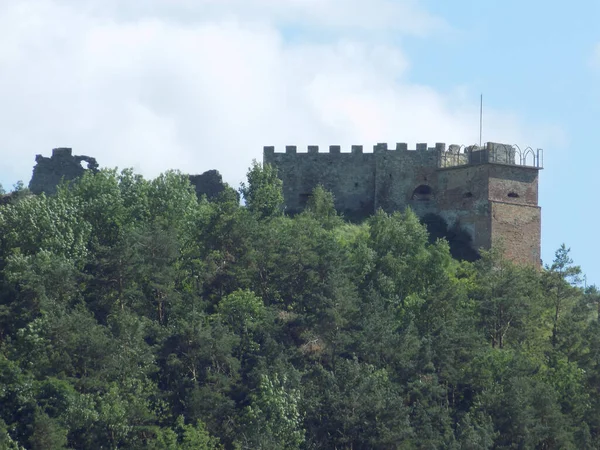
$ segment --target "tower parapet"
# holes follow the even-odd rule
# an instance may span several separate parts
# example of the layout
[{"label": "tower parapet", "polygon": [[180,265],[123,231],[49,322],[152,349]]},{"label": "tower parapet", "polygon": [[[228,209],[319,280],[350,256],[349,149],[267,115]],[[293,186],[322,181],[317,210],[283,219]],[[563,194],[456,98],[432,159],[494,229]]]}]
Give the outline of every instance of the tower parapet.
[{"label": "tower parapet", "polygon": [[[529,147],[522,149],[519,146],[492,142],[488,142],[481,146],[475,145],[466,146],[454,144],[436,143],[433,147],[429,147],[427,143],[417,143],[414,149],[409,149],[407,143],[396,143],[393,148],[386,143],[379,143],[373,146],[372,154],[391,152],[435,152],[438,156],[438,168],[451,167],[472,164],[482,164],[487,163],[517,165],[530,167],[543,168],[543,150]],[[354,154],[371,154],[371,152],[364,153],[362,145],[353,145],[347,150],[342,151],[342,147],[338,145],[330,145],[328,149],[321,149],[316,145],[309,145],[306,151],[298,151],[298,147],[293,145],[286,145],[284,152],[278,152],[274,146],[264,146],[264,154],[266,158],[279,154],[286,154],[299,155],[310,154],[314,155],[339,154],[343,155]]]}]

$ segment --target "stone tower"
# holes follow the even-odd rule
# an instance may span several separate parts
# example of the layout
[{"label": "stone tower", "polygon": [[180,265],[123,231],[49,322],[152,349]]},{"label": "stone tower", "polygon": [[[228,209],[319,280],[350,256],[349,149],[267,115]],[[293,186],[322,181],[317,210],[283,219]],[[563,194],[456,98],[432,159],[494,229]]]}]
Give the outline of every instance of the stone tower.
[{"label": "stone tower", "polygon": [[299,153],[294,145],[286,147],[285,153],[276,153],[274,147],[264,147],[264,162],[275,166],[283,183],[283,190],[287,211],[293,214],[303,209],[314,187],[320,184],[334,194],[336,208],[350,219],[359,220],[373,214],[379,207],[388,212],[410,208],[428,225],[431,235],[447,237],[456,256],[466,259],[475,259],[480,248],[488,249],[501,243],[507,257],[518,263],[540,266],[541,211],[538,202],[538,174],[542,166],[543,150],[527,149],[523,151],[515,146],[493,143],[465,148],[454,145],[437,144],[431,148],[424,144],[417,144],[416,150],[408,150],[407,145],[402,143],[391,149],[385,143],[374,146],[373,153],[364,153],[362,146],[352,146],[350,153],[341,152],[340,146],[330,146],[329,151],[320,153],[318,147],[310,146],[307,153]]}]

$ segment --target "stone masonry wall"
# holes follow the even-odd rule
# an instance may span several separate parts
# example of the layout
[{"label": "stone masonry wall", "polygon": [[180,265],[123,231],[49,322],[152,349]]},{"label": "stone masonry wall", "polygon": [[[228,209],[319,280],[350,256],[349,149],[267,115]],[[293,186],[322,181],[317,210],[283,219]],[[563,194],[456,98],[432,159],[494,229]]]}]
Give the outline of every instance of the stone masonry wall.
[{"label": "stone masonry wall", "polygon": [[529,206],[491,201],[492,231],[491,235],[492,245],[503,247],[505,256],[511,260],[523,264],[540,265],[541,209],[537,206]]},{"label": "stone masonry wall", "polygon": [[388,149],[386,143],[375,146],[372,153],[363,153],[363,146],[351,146],[351,152],[342,152],[340,146],[331,146],[328,152],[320,152],[317,146],[310,146],[307,153],[298,153],[295,146],[288,146],[285,153],[276,153],[273,147],[264,147],[264,162],[277,167],[279,176],[283,181],[283,190],[286,208],[289,213],[296,213],[303,209],[309,196],[317,185],[321,184],[334,194],[336,208],[350,218],[363,218],[373,214],[376,209],[380,207],[389,212],[404,209],[413,203],[414,209],[424,212],[425,209],[435,210],[431,202],[426,209],[423,203],[412,202],[413,191],[420,185],[432,186],[435,182],[439,147],[428,149],[426,144],[419,144],[416,150],[407,150],[406,144],[397,144],[396,149]]},{"label": "stone masonry wall", "polygon": [[[80,177],[88,170],[98,171],[98,164],[95,158],[86,156],[72,155],[72,148],[54,148],[51,157],[45,157],[41,155],[36,155],[36,165],[34,166],[32,178],[29,184],[30,191],[34,194],[44,193],[50,195],[56,193],[57,187],[63,180],[70,181]],[[216,170],[210,170],[200,174],[188,175],[190,183],[194,186],[198,199],[205,195],[208,200],[213,200],[228,187],[223,181],[221,174]],[[10,202],[10,197],[0,198],[0,204]]]},{"label": "stone masonry wall", "polygon": [[277,167],[279,177],[283,180],[283,191],[287,211],[292,214],[299,212],[304,208],[309,197],[316,186],[320,183],[334,194],[336,208],[343,213],[350,217],[367,216],[374,212],[375,171],[375,162],[373,153],[362,153],[362,147],[354,146],[352,153],[341,153],[340,147],[332,146],[328,153],[319,153],[317,148],[311,147],[308,153],[297,153],[296,147],[291,147],[286,148],[286,153],[275,153],[273,147],[266,147],[264,157],[264,161]]},{"label": "stone masonry wall", "polygon": [[[98,170],[98,165],[95,159],[87,156],[72,156],[72,148],[54,148],[50,158],[40,155],[36,155],[36,165],[33,170],[32,178],[29,184],[30,191],[34,194],[38,194],[45,193],[49,195],[55,193],[58,186],[62,180],[69,181],[73,180],[83,175],[86,170]],[[82,162],[87,164],[87,169],[82,166]]]},{"label": "stone masonry wall", "polygon": [[476,249],[481,247],[490,248],[490,228],[488,175],[489,165],[480,165],[468,166],[470,165],[438,170],[437,187],[439,191],[437,206],[440,216],[444,218],[448,225],[460,228],[466,231],[472,239],[472,246]]},{"label": "stone masonry wall", "polygon": [[308,153],[297,153],[296,147],[288,146],[285,153],[276,153],[273,147],[265,147],[264,162],[276,166],[283,183],[284,198],[288,212],[295,213],[303,209],[314,187],[320,183],[334,194],[337,209],[352,219],[365,218],[379,208],[389,212],[403,210],[408,206],[427,223],[433,223],[444,228],[474,249],[489,248],[501,238],[509,242],[506,255],[520,262],[539,264],[540,244],[540,211],[538,206],[538,168],[515,166],[515,153],[509,145],[489,143],[483,148],[472,146],[465,149],[452,145],[447,152],[444,144],[437,144],[431,149],[425,144],[417,144],[417,150],[408,150],[406,144],[397,144],[395,149],[388,149],[387,144],[377,144],[371,153],[363,153],[362,146],[353,146],[351,153],[342,153],[339,146],[331,146],[329,152],[319,153],[318,147],[309,147]]},{"label": "stone masonry wall", "polygon": [[530,168],[518,166],[498,165],[489,165],[489,196],[490,200],[527,205],[538,205],[538,170],[534,168]]},{"label": "stone masonry wall", "polygon": [[[378,144],[374,149],[374,155],[376,162],[376,185],[374,201],[376,209],[381,207],[384,211],[389,212],[403,210],[409,205],[420,215],[435,211],[436,195],[436,184],[438,160],[438,154],[435,148],[429,148],[421,143],[417,150],[407,150],[406,144],[398,144],[395,150],[388,150],[387,144]],[[420,186],[426,186],[431,188],[432,194],[424,197],[418,194],[413,195]]]}]

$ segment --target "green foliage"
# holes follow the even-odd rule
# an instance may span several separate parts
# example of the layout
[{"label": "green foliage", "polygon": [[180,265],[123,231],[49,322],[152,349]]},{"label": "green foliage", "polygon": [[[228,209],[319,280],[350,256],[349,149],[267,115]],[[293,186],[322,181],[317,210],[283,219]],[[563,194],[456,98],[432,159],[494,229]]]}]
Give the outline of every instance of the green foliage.
[{"label": "green foliage", "polygon": [[276,375],[262,375],[257,391],[251,395],[251,403],[246,409],[244,413],[247,424],[244,428],[242,446],[251,448],[272,449],[283,449],[287,450],[298,449],[305,439],[302,427],[302,419],[298,404],[300,397],[300,392],[296,389],[286,386],[288,378]]},{"label": "green foliage", "polygon": [[255,329],[260,322],[265,313],[262,300],[249,291],[243,291],[239,290],[227,296],[219,303],[218,308],[225,322],[238,334],[243,334]]},{"label": "green foliage", "polygon": [[483,252],[482,259],[476,263],[477,275],[477,287],[473,290],[471,295],[476,302],[480,325],[493,347],[504,348],[507,343],[516,344],[533,344],[536,338],[531,334],[539,324],[543,311],[540,298],[536,298],[541,292],[539,285],[539,276],[533,269],[519,267],[504,259],[501,255],[500,249],[487,252]]},{"label": "green foliage", "polygon": [[84,260],[88,253],[86,245],[92,230],[91,226],[83,217],[76,198],[50,197],[42,195],[27,197],[18,202],[7,205],[0,212],[0,231],[2,250],[5,256],[21,254],[27,256],[33,255],[44,250],[56,255],[72,259],[78,262]]},{"label": "green foliage", "polygon": [[67,440],[67,430],[62,427],[54,420],[42,411],[36,410],[33,423],[33,432],[30,439],[30,445],[33,450],[58,450],[66,448]]},{"label": "green foliage", "polygon": [[555,346],[559,343],[559,330],[561,327],[561,320],[564,314],[570,310],[581,293],[576,287],[580,280],[581,269],[577,266],[573,266],[573,261],[569,256],[570,249],[567,249],[563,243],[555,254],[555,258],[551,266],[547,268],[544,279],[545,289],[548,294],[548,298],[553,309],[553,314],[552,345]]},{"label": "green foliage", "polygon": [[217,439],[209,435],[204,424],[198,420],[195,425],[185,424],[183,416],[178,416],[174,428],[159,429],[156,439],[150,442],[150,449],[163,450],[218,450],[222,448]]},{"label": "green foliage", "polygon": [[277,172],[276,168],[268,164],[261,164],[253,160],[252,166],[247,174],[248,183],[241,183],[240,192],[243,195],[246,205],[251,212],[262,218],[271,217],[279,215],[283,212],[283,203],[282,182],[277,176]]},{"label": "green foliage", "polygon": [[313,191],[312,194],[307,203],[305,213],[311,216],[321,223],[325,229],[334,229],[343,224],[343,220],[338,214],[335,208],[334,198],[332,193],[324,189],[322,185],[318,185]]},{"label": "green foliage", "polygon": [[197,198],[187,176],[171,171],[149,181],[131,171],[102,170],[60,187],[55,196],[33,196],[20,184],[16,200],[0,208],[0,448],[262,449],[579,448],[600,448],[600,296],[595,286],[580,288],[581,272],[562,245],[551,265],[541,270],[518,266],[502,258],[500,250],[485,252],[475,264],[454,261],[446,240],[433,241],[412,211],[389,214],[380,211],[361,224],[350,224],[335,211],[334,197],[319,185],[313,192],[303,213],[290,217],[283,214],[282,186],[273,167],[254,162],[241,189],[245,206],[231,188],[210,201]]}]

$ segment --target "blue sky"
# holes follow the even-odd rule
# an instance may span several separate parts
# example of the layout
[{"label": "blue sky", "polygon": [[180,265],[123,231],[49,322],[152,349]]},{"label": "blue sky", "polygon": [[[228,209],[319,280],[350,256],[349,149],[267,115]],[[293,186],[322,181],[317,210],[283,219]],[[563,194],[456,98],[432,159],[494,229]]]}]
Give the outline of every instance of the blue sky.
[{"label": "blue sky", "polygon": [[[550,125],[561,131],[562,138],[555,142],[544,142],[545,168],[540,175],[540,204],[542,208],[543,232],[542,246],[544,262],[551,262],[555,249],[563,242],[570,246],[575,262],[582,265],[589,281],[599,283],[597,256],[600,248],[597,232],[598,212],[594,205],[599,186],[600,152],[595,148],[600,134],[598,123],[600,117],[600,32],[596,24],[600,16],[600,1],[557,2],[504,0],[500,1],[425,1],[427,11],[444,18],[457,33],[451,38],[412,41],[406,44],[407,52],[414,65],[410,77],[444,91],[461,84],[484,94],[484,106],[516,112],[528,122]],[[500,140],[502,136],[489,136],[484,129],[484,139]],[[536,141],[527,145],[537,146]]]},{"label": "blue sky", "polygon": [[471,144],[478,140],[479,93],[484,95],[484,139],[544,148],[545,166],[540,178],[543,229],[542,250],[544,262],[550,262],[555,249],[565,241],[591,282],[600,283],[596,258],[600,245],[595,235],[598,218],[594,205],[600,155],[596,148],[600,110],[600,2],[413,0],[140,0],[5,0],[0,2],[0,137],[0,181],[7,188],[20,178],[28,183],[36,153],[48,155],[53,147],[72,146],[75,153],[95,156],[103,167],[131,167],[150,177],[169,167],[196,174],[216,167],[231,185],[238,186],[253,158],[261,159],[263,145],[341,145],[407,142],[412,149],[417,142]]}]

